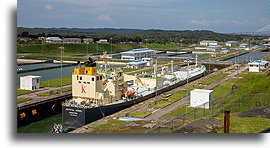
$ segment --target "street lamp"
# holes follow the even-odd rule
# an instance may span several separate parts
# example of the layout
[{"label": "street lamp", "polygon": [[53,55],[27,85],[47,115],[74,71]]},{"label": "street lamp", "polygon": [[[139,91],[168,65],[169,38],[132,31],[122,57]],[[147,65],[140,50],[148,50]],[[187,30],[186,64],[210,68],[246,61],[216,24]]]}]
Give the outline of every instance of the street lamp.
[{"label": "street lamp", "polygon": [[112,38],[110,38],[111,44],[111,55],[112,53]]},{"label": "street lamp", "polygon": [[87,42],[87,56],[89,52],[88,48],[89,42]]},{"label": "street lamp", "polygon": [[64,48],[65,47],[61,46],[59,48],[61,51],[61,91],[60,92],[62,96],[62,64],[63,60],[62,62],[62,56]]},{"label": "street lamp", "polygon": [[186,92],[187,90],[186,104],[186,112],[188,112],[188,89],[189,75],[189,62],[187,59],[187,65],[188,63],[187,68],[187,87]]}]

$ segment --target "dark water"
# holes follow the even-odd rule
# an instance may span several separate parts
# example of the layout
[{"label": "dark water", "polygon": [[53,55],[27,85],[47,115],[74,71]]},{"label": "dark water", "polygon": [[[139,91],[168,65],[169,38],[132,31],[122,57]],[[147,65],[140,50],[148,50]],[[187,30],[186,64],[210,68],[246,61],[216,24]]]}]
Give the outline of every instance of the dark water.
[{"label": "dark water", "polygon": [[[31,75],[41,76],[41,81],[45,81],[48,80],[61,78],[61,68],[52,68],[54,69],[49,69],[36,71],[23,73],[17,74],[16,79],[16,85],[19,85],[20,77],[24,76]],[[62,77],[70,77],[72,74],[74,68],[78,66],[69,66],[67,67],[63,67],[62,70]]]},{"label": "dark water", "polygon": [[41,68],[45,68],[50,67],[59,66],[62,64],[48,63],[42,63],[38,64],[34,64],[24,65],[18,66],[22,68],[22,70],[29,70]]},{"label": "dark water", "polygon": [[52,116],[44,119],[37,122],[32,123],[28,125],[23,126],[18,128],[17,131],[19,133],[49,133],[52,129],[52,128],[54,125],[54,123],[59,124],[63,123],[62,122],[62,114],[57,114],[59,115]]},{"label": "dark water", "polygon": [[255,60],[257,60],[269,54],[270,53],[249,53],[239,56],[229,59],[225,60],[226,61],[230,61],[239,62],[237,61],[241,62],[245,61],[246,62],[251,62]]}]

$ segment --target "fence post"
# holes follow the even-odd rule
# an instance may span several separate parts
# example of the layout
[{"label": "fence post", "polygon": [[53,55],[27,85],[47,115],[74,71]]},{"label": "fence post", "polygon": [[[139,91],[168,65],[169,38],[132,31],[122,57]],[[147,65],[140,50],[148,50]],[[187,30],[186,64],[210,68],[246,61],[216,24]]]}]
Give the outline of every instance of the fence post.
[{"label": "fence post", "polygon": [[230,110],[226,110],[228,109],[224,110],[224,133],[229,133],[230,123]]},{"label": "fence post", "polygon": [[194,112],[194,120],[196,120],[196,110],[198,109],[195,109]]}]

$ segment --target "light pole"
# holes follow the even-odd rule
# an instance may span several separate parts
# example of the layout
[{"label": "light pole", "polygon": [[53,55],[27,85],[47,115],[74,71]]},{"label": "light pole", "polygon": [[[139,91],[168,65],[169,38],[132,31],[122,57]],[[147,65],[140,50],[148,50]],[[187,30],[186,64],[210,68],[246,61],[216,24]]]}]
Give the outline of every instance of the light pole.
[{"label": "light pole", "polygon": [[43,45],[43,37],[41,38],[42,42],[42,56],[44,53],[43,50],[44,52]]},{"label": "light pole", "polygon": [[186,103],[186,114],[188,111],[188,89],[189,75],[189,61],[186,62],[188,62],[187,69],[187,87],[186,92],[187,90]]},{"label": "light pole", "polygon": [[88,48],[89,42],[87,42],[87,56],[89,52]]},{"label": "light pole", "polygon": [[61,46],[59,48],[61,51],[61,85],[60,83],[61,87],[61,91],[60,92],[62,96],[62,64],[63,60],[62,62],[62,56],[64,48],[65,47]]},{"label": "light pole", "polygon": [[97,52],[96,50],[97,54],[98,54],[98,43],[95,43],[97,44],[96,48]]},{"label": "light pole", "polygon": [[111,44],[111,55],[112,53],[112,38],[110,38]]}]

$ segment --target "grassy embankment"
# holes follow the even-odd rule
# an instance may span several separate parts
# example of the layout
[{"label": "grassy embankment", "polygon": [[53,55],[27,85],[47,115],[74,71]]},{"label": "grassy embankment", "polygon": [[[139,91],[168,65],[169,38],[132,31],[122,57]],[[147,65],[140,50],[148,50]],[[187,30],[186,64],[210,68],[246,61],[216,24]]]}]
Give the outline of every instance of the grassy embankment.
[{"label": "grassy embankment", "polygon": [[151,114],[150,112],[146,111],[137,111],[132,113],[131,113],[127,116],[131,117],[140,118],[144,118]]},{"label": "grassy embankment", "polygon": [[[269,85],[270,77],[269,78],[270,73],[266,74],[255,74],[249,73],[240,75],[244,77],[241,79],[232,79],[222,84],[214,89],[214,97],[217,98],[223,96],[227,94],[227,96],[223,98],[222,102],[223,106],[222,109],[231,109],[232,115],[239,113],[239,112],[248,110],[256,107],[256,102],[263,100],[262,105],[269,105],[269,95],[261,95],[259,96],[251,94],[264,93],[269,93],[270,87]],[[231,133],[257,133],[269,127],[269,119],[261,118],[253,117],[255,118],[231,118]],[[185,107],[182,107],[167,116],[174,116],[182,114],[185,112]],[[232,85],[238,85],[238,89],[234,92],[232,92]],[[223,119],[223,112],[215,118]],[[202,110],[200,114],[204,113],[202,108],[198,110]],[[224,132],[221,128],[219,132]],[[243,98],[240,96],[246,94]],[[261,125],[257,125],[258,123],[262,123]],[[196,113],[198,117],[198,114]],[[199,112],[201,111],[196,111]]]},{"label": "grassy embankment", "polygon": [[[101,53],[107,51],[111,51],[111,45],[109,44],[88,44],[88,52],[87,49],[87,44],[48,44],[48,43],[43,45],[43,51],[44,55],[60,55],[61,53],[61,51],[59,49],[60,46],[64,46],[64,55],[83,55],[89,53],[94,53],[98,52]],[[18,45],[17,48],[17,53],[27,53],[38,54],[42,55],[42,45],[40,44],[36,44],[34,45]],[[134,47],[134,46],[130,44],[113,44],[112,47],[112,51],[114,52],[127,50],[135,48]]]}]

